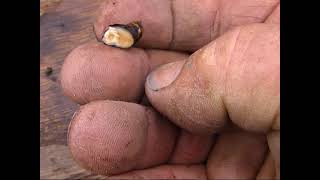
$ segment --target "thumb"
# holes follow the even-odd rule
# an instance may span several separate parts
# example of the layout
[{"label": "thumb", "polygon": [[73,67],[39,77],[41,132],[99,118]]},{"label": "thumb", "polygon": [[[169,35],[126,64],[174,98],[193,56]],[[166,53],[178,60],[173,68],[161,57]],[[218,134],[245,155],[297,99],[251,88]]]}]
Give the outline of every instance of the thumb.
[{"label": "thumb", "polygon": [[280,39],[279,25],[273,24],[253,24],[239,27],[238,27],[226,33],[214,41],[194,53],[186,60],[175,62],[159,67],[148,76],[145,87],[147,97],[152,105],[161,113],[166,116],[177,125],[194,133],[215,133],[225,126],[229,119],[238,126],[246,130],[266,133],[272,130],[280,130]]}]

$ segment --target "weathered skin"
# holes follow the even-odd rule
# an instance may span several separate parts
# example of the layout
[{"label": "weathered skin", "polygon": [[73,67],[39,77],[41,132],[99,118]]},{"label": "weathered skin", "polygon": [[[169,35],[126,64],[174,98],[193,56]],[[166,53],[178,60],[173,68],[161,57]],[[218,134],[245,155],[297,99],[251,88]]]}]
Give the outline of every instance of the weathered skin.
[{"label": "weathered skin", "polygon": [[[71,52],[66,59],[61,72],[61,83],[64,93],[74,101],[82,105],[80,111],[74,116],[69,131],[69,146],[74,159],[83,167],[102,175],[120,175],[113,178],[157,178],[210,179],[231,177],[239,179],[270,178],[280,178],[279,136],[280,126],[279,78],[280,74],[279,29],[280,6],[278,0],[204,0],[200,2],[196,0],[108,0],[101,5],[94,27],[97,39],[101,38],[104,29],[112,24],[126,24],[133,21],[141,21],[144,28],[144,33],[136,48],[132,48],[124,50],[107,46],[100,42],[94,42],[82,45]],[[183,53],[171,50],[181,50],[187,53]],[[269,153],[271,160],[265,158]],[[163,50],[151,50],[156,47]],[[219,132],[217,137],[212,135]]]}]

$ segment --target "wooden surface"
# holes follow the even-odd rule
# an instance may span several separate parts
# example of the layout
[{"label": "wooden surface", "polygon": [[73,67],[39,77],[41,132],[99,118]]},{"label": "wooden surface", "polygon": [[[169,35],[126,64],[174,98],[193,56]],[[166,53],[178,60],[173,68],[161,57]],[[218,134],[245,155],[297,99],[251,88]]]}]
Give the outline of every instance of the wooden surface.
[{"label": "wooden surface", "polygon": [[40,159],[40,175],[41,179],[103,179],[103,177],[91,173],[78,166],[72,159],[67,146],[67,129],[71,118],[78,105],[72,102],[62,94],[59,82],[59,73],[65,57],[72,49],[83,43],[94,40],[93,28],[92,24],[94,20],[97,8],[102,0],[40,0],[40,82]]}]

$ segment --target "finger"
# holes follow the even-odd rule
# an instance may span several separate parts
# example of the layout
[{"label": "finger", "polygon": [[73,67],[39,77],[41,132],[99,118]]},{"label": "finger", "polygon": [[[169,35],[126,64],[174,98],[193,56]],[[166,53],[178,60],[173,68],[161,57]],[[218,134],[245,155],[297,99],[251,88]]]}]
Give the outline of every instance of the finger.
[{"label": "finger", "polygon": [[280,24],[280,4],[278,4],[278,5],[268,18],[266,19],[265,23],[267,23]]},{"label": "finger", "polygon": [[204,165],[193,165],[189,166],[183,165],[163,165],[156,167],[152,168],[143,170],[138,170],[130,172],[116,176],[112,176],[108,178],[110,179],[194,179],[202,179],[200,180],[207,179]]},{"label": "finger", "polygon": [[177,125],[194,133],[212,134],[218,131],[227,123],[229,119],[238,126],[246,130],[261,132],[266,132],[272,129],[276,129],[280,130],[280,91],[279,89],[280,75],[279,25],[260,23],[239,27],[225,34],[219,38],[193,54],[184,62],[175,62],[161,66],[151,73],[148,77],[145,86],[145,92],[150,102],[159,112],[167,117]]},{"label": "finger", "polygon": [[213,135],[205,135],[207,136],[194,134],[184,130],[182,130],[180,135],[178,138],[175,146],[174,151],[169,161],[169,163],[174,164],[199,164],[204,162],[207,158],[212,146],[213,145],[215,140],[215,136]]},{"label": "finger", "polygon": [[141,169],[157,165],[162,164],[168,161],[173,150],[177,135],[178,130],[173,124],[166,120],[150,108],[147,108],[137,104],[118,101],[95,101],[82,106],[79,111],[75,114],[73,119],[70,124],[68,132],[68,143],[70,151],[74,159],[84,168],[92,171],[95,173],[105,175],[113,175],[136,169]]},{"label": "finger", "polygon": [[235,132],[229,133],[222,134],[218,138],[216,143],[213,149],[210,153],[207,163],[207,173],[208,179],[255,179],[256,176],[263,162],[265,154],[267,150],[267,145],[265,136],[259,135],[253,133],[243,132]]},{"label": "finger", "polygon": [[99,43],[87,43],[73,50],[66,58],[61,71],[61,85],[65,95],[69,97],[74,101],[80,104],[84,104],[96,100],[117,100],[134,102],[138,102],[142,97],[144,90],[144,85],[145,79],[149,71],[162,64],[186,58],[188,56],[182,53],[156,50],[145,50],[133,48],[128,50],[123,50],[116,48],[109,47]]},{"label": "finger", "polygon": [[179,50],[194,51],[206,44],[231,28],[240,25],[253,23],[264,22],[265,20],[279,2],[279,0],[203,0],[200,4],[198,0],[150,0],[146,1],[142,0],[110,0],[104,2],[100,7],[94,27],[97,39],[101,40],[104,32],[109,25],[116,24],[125,24],[134,21],[140,21],[143,27],[143,34],[137,45],[141,47]]},{"label": "finger", "polygon": [[275,177],[275,167],[274,162],[272,157],[269,152],[256,178],[258,180],[274,179]]}]

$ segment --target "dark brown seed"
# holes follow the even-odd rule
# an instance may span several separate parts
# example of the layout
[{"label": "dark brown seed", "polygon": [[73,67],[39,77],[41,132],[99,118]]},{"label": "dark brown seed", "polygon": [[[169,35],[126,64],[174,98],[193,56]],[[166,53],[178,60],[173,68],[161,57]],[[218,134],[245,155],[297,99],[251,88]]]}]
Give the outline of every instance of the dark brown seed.
[{"label": "dark brown seed", "polygon": [[103,32],[102,41],[107,45],[109,45],[114,47],[125,48],[129,48],[133,46],[134,44],[138,42],[142,35],[142,27],[140,22],[133,22],[125,25],[123,24],[115,24],[108,26],[104,33]]}]

